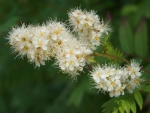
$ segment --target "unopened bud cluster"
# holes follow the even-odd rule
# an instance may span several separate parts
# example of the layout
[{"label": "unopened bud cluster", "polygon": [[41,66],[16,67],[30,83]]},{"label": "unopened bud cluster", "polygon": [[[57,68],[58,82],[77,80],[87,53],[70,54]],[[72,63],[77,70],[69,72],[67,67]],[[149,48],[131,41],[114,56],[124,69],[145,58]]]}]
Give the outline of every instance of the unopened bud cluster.
[{"label": "unopened bud cluster", "polygon": [[34,26],[35,25],[29,25],[27,26],[23,24],[21,27],[15,27],[10,31],[8,39],[10,44],[15,52],[19,53],[19,56],[23,57],[26,56],[30,62],[35,64],[35,66],[40,67],[40,65],[45,65],[45,61],[49,60],[52,58],[56,59],[55,65],[59,67],[63,72],[72,75],[73,79],[77,74],[78,76],[79,72],[83,70],[83,68],[86,64],[87,56],[91,54],[96,47],[100,45],[101,37],[102,36],[106,34],[111,30],[106,23],[106,26],[103,21],[100,21],[99,17],[96,15],[94,11],[89,12],[85,11],[81,11],[80,9],[76,9],[69,12],[69,18],[70,26],[72,26],[74,31],[74,35],[66,26],[66,25],[60,22],[52,21],[47,22],[46,24]]},{"label": "unopened bud cluster", "polygon": [[139,87],[140,83],[141,80],[142,82],[141,75],[141,71],[140,73],[141,68],[138,63],[132,60],[131,63],[121,68],[122,67],[117,67],[114,65],[99,65],[96,67],[94,69],[91,73],[90,75],[92,79],[94,82],[95,88],[98,89],[103,92],[108,92],[111,98],[112,96],[117,97],[121,95],[124,95],[124,91],[126,90],[130,93],[133,93],[133,90],[138,87]]}]

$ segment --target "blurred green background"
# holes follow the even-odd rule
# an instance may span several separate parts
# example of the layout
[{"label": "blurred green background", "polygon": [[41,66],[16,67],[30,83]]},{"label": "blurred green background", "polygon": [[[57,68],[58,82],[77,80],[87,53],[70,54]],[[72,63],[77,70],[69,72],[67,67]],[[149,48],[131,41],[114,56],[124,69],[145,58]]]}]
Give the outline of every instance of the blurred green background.
[{"label": "blurred green background", "polygon": [[[111,98],[108,95],[102,94],[92,87],[91,81],[89,80],[88,71],[90,70],[87,66],[84,70],[84,73],[77,77],[77,81],[73,81],[67,77],[68,75],[63,74],[57,69],[51,65],[55,62],[53,60],[46,63],[46,65],[39,68],[34,68],[34,64],[29,64],[26,58],[22,59],[16,58],[16,54],[13,54],[9,44],[8,45],[8,40],[4,39],[8,36],[8,33],[14,25],[21,25],[21,23],[34,24],[46,22],[50,18],[55,19],[56,17],[61,20],[65,22],[68,18],[67,13],[71,8],[79,7],[79,6],[83,9],[92,10],[90,9],[97,11],[97,14],[106,21],[110,20],[110,25],[112,26],[113,30],[110,37],[110,41],[114,47],[118,48],[119,50],[123,51],[125,58],[129,59],[133,58],[141,61],[142,65],[147,69],[150,70],[150,38],[149,40],[150,32],[150,0],[73,0],[7,0],[0,0],[0,68],[0,113],[101,113],[102,110],[101,105],[105,102]],[[150,98],[149,93],[142,93],[144,102],[143,109],[142,111],[137,110],[137,112],[142,113],[150,113]],[[105,58],[95,58],[100,63],[105,63]],[[149,78],[150,80],[150,75],[144,74],[145,78]]]}]

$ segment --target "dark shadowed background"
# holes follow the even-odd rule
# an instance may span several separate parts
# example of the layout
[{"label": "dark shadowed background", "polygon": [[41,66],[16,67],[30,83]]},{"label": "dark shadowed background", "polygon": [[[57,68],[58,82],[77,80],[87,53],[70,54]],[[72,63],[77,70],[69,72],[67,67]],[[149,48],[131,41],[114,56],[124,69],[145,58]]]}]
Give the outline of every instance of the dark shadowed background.
[{"label": "dark shadowed background", "polygon": [[[57,17],[58,20],[65,21],[68,19],[67,13],[71,8],[80,7],[82,9],[93,10],[97,11],[97,14],[106,21],[106,22],[110,20],[109,24],[112,26],[113,30],[110,37],[110,41],[114,47],[118,48],[119,50],[123,51],[125,58],[129,59],[133,58],[138,60],[142,60],[141,62],[143,66],[150,70],[150,38],[149,40],[150,32],[150,0],[0,0],[0,113],[101,113],[102,110],[101,105],[105,102],[111,98],[107,95],[103,94],[92,88],[93,87],[89,79],[88,73],[86,73],[90,70],[87,66],[84,70],[84,73],[77,77],[77,81],[73,81],[68,77],[52,65],[55,62],[52,60],[46,63],[46,65],[39,68],[34,68],[34,65],[29,63],[26,58],[23,59],[15,58],[17,54],[13,54],[9,44],[6,42],[9,42],[5,39],[8,35],[9,30],[15,25],[20,25],[23,23],[30,24],[34,24],[46,22],[50,18],[54,19]],[[144,104],[143,111],[139,111],[139,108],[137,108],[139,113],[150,113],[150,98],[149,93],[142,93],[143,95]],[[95,58],[100,63],[105,63],[105,58]],[[150,80],[150,75],[144,74],[145,78],[149,78]]]}]

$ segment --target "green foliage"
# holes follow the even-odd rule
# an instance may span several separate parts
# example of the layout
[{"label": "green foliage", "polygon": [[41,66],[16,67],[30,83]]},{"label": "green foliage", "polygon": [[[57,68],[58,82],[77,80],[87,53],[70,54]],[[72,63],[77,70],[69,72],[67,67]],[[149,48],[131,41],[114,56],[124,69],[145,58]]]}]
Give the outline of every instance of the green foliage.
[{"label": "green foliage", "polygon": [[87,60],[91,63],[97,63],[94,59],[93,57],[88,57],[88,59]]},{"label": "green foliage", "polygon": [[141,95],[141,93],[139,93],[138,91],[134,93],[134,97],[136,101],[140,108],[140,110],[142,110],[143,104],[143,99]]},{"label": "green foliage", "polygon": [[137,11],[135,16],[134,17],[134,21],[133,22],[134,24],[133,25],[134,27],[138,25],[138,24],[142,18],[142,17],[146,15],[147,17],[149,13],[148,13],[150,9],[149,5],[150,3],[150,1],[148,0],[143,1],[145,2],[141,2],[140,6]]},{"label": "green foliage", "polygon": [[83,79],[81,83],[78,83],[80,84],[76,86],[71,93],[68,101],[68,104],[71,105],[71,104],[77,106],[75,107],[79,107],[81,104],[82,98],[83,100],[84,93],[88,93],[86,92],[91,93],[90,86],[88,79],[84,79],[84,81]]},{"label": "green foliage", "polygon": [[134,4],[130,4],[125,6],[124,6],[121,11],[121,12],[123,16],[127,16],[127,15],[135,13],[138,9],[138,6]]},{"label": "green foliage", "polygon": [[146,92],[150,92],[150,84],[148,83],[144,84],[143,83],[142,90],[142,91]]},{"label": "green foliage", "polygon": [[[130,21],[125,18],[122,20],[121,26],[120,24],[119,34],[119,38],[122,50],[127,54],[135,56],[133,55],[144,58],[147,57],[149,49],[148,51],[148,32],[146,19],[143,17],[145,14],[144,10],[147,12],[147,11],[145,8],[149,6],[145,3],[149,3],[149,1],[145,1],[141,6],[138,10],[141,9],[141,7],[145,7],[142,10],[140,10],[140,14],[135,12],[134,10],[135,14],[133,12],[132,14],[134,17],[130,19]],[[135,10],[137,6],[131,5],[132,6],[128,5],[130,6],[127,5],[125,8],[124,6],[125,9],[122,9],[122,12],[126,12],[124,11],[127,7],[128,10],[130,10],[125,13],[128,13],[124,15],[129,16],[128,14],[134,9]],[[131,26],[132,24],[129,23],[133,23],[137,21],[138,21],[138,23],[140,18],[141,22],[136,24],[137,26],[136,30],[134,30],[135,28],[134,29],[135,25]],[[137,17],[136,19],[134,18]],[[138,15],[135,15],[136,14]]]},{"label": "green foliage", "polygon": [[[103,51],[105,55],[105,52],[108,54],[121,58],[123,55],[123,53],[119,50],[116,48],[115,49],[109,41],[108,43],[108,39],[110,35],[108,35],[104,40],[102,44],[103,46],[103,50],[105,51]],[[112,59],[110,58],[111,61],[115,62],[118,60]]]},{"label": "green foliage", "polygon": [[150,18],[150,10],[147,10],[145,14],[146,17],[149,18]]},{"label": "green foliage", "polygon": [[139,106],[141,110],[142,109],[143,103],[142,97],[140,93],[139,92],[135,92],[134,95],[134,99],[132,95],[126,94],[124,96],[116,97],[118,98],[113,98],[106,102],[102,105],[103,110],[101,111],[104,113],[130,113],[130,111],[133,111],[131,112],[136,113],[137,109],[136,111],[136,101]]},{"label": "green foliage", "polygon": [[19,19],[18,17],[14,17],[8,20],[8,21],[1,25],[0,29],[0,33],[2,33],[6,31],[7,31],[11,24],[13,27],[15,24]]},{"label": "green foliage", "polygon": [[[143,83],[142,84],[141,90],[145,92],[150,92],[150,81],[149,83],[150,75],[147,73],[143,73],[144,78],[142,79],[147,80]],[[144,68],[147,70],[150,70],[150,65],[148,65]]]},{"label": "green foliage", "polygon": [[134,52],[134,47],[133,49],[134,44],[133,39],[133,35],[130,25],[127,21],[128,20],[124,19],[121,24],[119,30],[119,37],[121,46],[123,51],[129,54]]},{"label": "green foliage", "polygon": [[134,43],[135,47],[135,52],[138,56],[142,57],[146,57],[148,53],[148,36],[146,35],[148,35],[147,31],[147,27],[146,22],[147,21],[143,20],[138,27],[138,28],[135,34],[135,39]]}]

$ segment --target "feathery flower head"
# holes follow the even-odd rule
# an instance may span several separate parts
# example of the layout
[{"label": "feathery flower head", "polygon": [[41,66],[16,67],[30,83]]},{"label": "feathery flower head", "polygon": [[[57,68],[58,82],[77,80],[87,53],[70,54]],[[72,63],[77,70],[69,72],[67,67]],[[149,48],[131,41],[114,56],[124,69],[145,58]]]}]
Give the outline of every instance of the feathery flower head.
[{"label": "feathery flower head", "polygon": [[48,60],[50,56],[49,47],[49,41],[48,36],[50,32],[49,31],[46,27],[47,26],[25,26],[24,23],[21,27],[13,28],[9,35],[9,41],[12,46],[14,50],[14,51],[19,53],[19,55],[24,56],[26,55],[30,62],[36,63],[34,64],[39,67],[40,67],[40,63],[41,65],[45,65],[45,60]]},{"label": "feathery flower head", "polygon": [[141,74],[139,65],[140,64],[132,60],[130,64],[121,68],[114,65],[101,65],[103,66],[98,65],[97,67],[94,67],[94,69],[91,73],[90,75],[92,79],[94,82],[95,88],[100,90],[104,92],[108,92],[111,97],[115,96],[116,97],[120,95],[124,95],[124,91],[127,90],[131,93],[132,93],[134,89],[139,87],[142,80],[141,77],[140,79]]},{"label": "feathery flower head", "polygon": [[80,40],[83,42],[89,43],[89,46],[91,50],[95,50],[98,45],[99,47],[102,38],[103,38],[105,34],[109,35],[108,34],[109,31],[110,33],[111,29],[108,25],[107,22],[105,25],[103,19],[101,22],[98,16],[94,11],[89,11],[89,12],[85,10],[83,11],[79,9],[73,9],[75,10],[71,10],[68,15],[69,15],[69,22],[71,26],[72,26],[74,31],[78,34]]},{"label": "feathery flower head", "polygon": [[58,65],[64,73],[66,73],[70,74],[72,78],[76,78],[76,75],[78,75],[80,70],[81,71],[82,71],[84,66],[85,66],[86,62],[86,55],[87,57],[90,53],[91,55],[91,50],[87,48],[87,46],[86,45],[79,42],[76,38],[72,38],[67,41],[65,46],[61,46],[63,47],[59,49],[61,50],[56,54],[56,61],[57,59],[56,65]]}]

